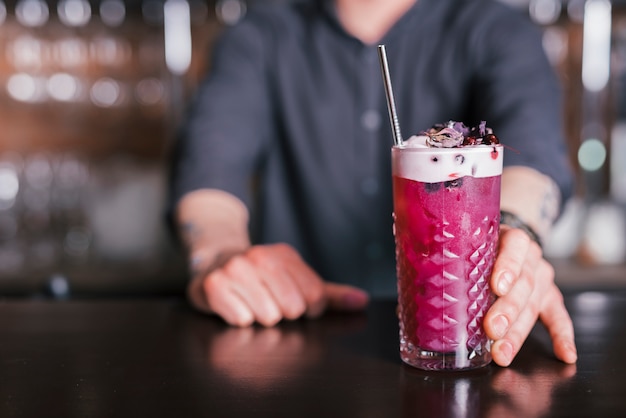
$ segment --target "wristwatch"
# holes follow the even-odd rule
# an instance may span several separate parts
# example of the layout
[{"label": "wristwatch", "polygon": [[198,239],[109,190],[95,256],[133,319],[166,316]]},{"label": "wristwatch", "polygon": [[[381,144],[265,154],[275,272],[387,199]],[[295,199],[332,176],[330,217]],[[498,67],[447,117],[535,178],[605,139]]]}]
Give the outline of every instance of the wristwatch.
[{"label": "wristwatch", "polygon": [[506,225],[512,228],[520,229],[527,233],[533,241],[534,241],[538,244],[540,248],[544,248],[543,247],[541,240],[537,233],[527,224],[520,218],[516,215],[508,211],[502,210],[500,212],[500,224]]}]

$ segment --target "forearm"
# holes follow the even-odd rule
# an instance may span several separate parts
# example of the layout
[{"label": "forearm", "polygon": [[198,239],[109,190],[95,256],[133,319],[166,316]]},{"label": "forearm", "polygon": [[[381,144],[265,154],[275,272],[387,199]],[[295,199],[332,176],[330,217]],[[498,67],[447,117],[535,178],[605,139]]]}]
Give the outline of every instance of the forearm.
[{"label": "forearm", "polygon": [[212,189],[205,189],[192,192],[183,197],[176,208],[176,220],[179,233],[185,245],[189,257],[191,274],[195,276],[199,273],[208,271],[233,254],[242,252],[250,246],[248,227],[249,214],[247,208],[238,198],[224,191]]},{"label": "forearm", "polygon": [[516,215],[536,232],[542,242],[546,241],[552,226],[559,213],[560,197],[559,189],[552,179],[533,169],[521,166],[513,166],[503,169],[502,181],[501,209],[512,213]]}]

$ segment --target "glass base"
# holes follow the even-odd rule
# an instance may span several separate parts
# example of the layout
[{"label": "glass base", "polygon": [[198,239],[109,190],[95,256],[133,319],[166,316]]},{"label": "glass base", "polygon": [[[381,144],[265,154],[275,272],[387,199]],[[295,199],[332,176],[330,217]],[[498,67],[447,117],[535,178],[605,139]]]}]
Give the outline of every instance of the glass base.
[{"label": "glass base", "polygon": [[413,367],[424,370],[459,371],[466,370],[470,370],[486,366],[492,361],[491,353],[487,350],[479,350],[480,352],[473,350],[457,350],[457,352],[445,352],[447,353],[423,350],[415,347],[409,343],[401,343],[400,356],[403,362]]}]

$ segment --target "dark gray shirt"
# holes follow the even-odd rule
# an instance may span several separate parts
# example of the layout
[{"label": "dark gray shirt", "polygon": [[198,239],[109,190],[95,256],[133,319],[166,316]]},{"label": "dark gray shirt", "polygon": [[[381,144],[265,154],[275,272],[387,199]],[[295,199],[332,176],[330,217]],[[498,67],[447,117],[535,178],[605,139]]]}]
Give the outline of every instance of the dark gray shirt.
[{"label": "dark gray shirt", "polygon": [[[391,132],[376,45],[366,45],[343,31],[330,1],[309,1],[286,5],[253,6],[239,24],[224,31],[213,52],[211,72],[196,93],[177,148],[172,187],[172,203],[186,193],[199,188],[221,188],[243,199],[252,213],[251,234],[254,243],[290,242],[325,279],[355,284],[378,295],[395,293],[395,255],[393,243],[390,162]],[[521,14],[495,2],[484,0],[419,0],[380,41],[386,46],[402,132],[405,137],[451,119],[473,124],[485,119],[508,149],[505,153],[505,165],[528,165],[554,178],[564,197],[570,196],[572,179],[562,136],[562,114],[558,82],[543,52],[539,30]]]}]

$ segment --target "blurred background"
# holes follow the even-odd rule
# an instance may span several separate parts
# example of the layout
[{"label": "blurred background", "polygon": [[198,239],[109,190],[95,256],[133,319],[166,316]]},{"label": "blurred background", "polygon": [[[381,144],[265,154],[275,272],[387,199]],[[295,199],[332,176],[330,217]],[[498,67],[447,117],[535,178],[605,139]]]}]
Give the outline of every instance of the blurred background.
[{"label": "blurred background", "polygon": [[[177,292],[183,288],[186,274],[184,261],[172,245],[163,221],[167,157],[174,132],[189,95],[210,64],[206,56],[218,31],[244,17],[250,0],[0,0],[0,295],[32,294],[45,296],[145,294]],[[569,202],[545,250],[557,268],[557,279],[568,284],[605,284],[626,279],[626,1],[592,0],[501,0],[529,16],[543,30],[545,50],[561,78],[566,98],[565,130],[579,181],[575,199]],[[273,0],[254,0],[262,4]]]}]

